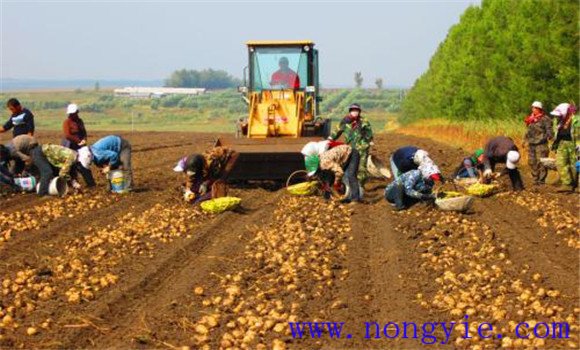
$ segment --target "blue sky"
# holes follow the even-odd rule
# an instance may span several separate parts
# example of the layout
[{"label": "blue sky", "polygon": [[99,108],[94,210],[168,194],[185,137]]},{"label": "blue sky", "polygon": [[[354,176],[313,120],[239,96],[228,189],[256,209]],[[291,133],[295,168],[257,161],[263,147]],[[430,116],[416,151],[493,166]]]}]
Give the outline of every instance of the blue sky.
[{"label": "blue sky", "polygon": [[296,1],[290,2],[263,2],[121,1],[23,1],[1,0],[1,78],[38,79],[164,79],[177,68],[202,69],[206,68],[223,69],[240,78],[247,59],[244,42],[248,40],[283,39],[312,39],[320,51],[321,79],[324,86],[352,86],[354,71],[362,71],[366,86],[371,86],[377,77],[383,78],[387,86],[410,86],[420,74],[426,70],[430,58],[452,25],[458,22],[461,14],[470,5],[478,5],[480,1],[437,1],[321,2]]}]

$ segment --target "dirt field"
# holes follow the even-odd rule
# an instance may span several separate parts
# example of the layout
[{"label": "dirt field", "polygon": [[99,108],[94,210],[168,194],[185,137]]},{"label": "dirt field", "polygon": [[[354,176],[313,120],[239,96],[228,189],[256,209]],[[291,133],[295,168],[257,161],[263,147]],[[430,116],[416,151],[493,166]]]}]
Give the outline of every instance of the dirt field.
[{"label": "dirt field", "polygon": [[[201,151],[210,145],[214,135],[178,133],[126,134],[133,145],[136,191],[128,195],[106,194],[102,177],[97,191],[60,199],[40,200],[33,195],[2,196],[0,224],[0,307],[0,343],[1,347],[48,348],[175,348],[314,349],[420,348],[430,334],[437,337],[434,348],[497,348],[502,347],[578,348],[579,262],[578,195],[553,194],[550,188],[529,187],[519,195],[506,191],[487,199],[477,199],[472,212],[466,214],[446,213],[421,204],[403,212],[396,212],[381,198],[385,184],[374,181],[367,186],[368,204],[344,206],[312,197],[291,197],[283,191],[256,187],[236,188],[230,192],[242,198],[242,209],[212,217],[180,202],[177,176],[170,170],[178,158],[190,152]],[[393,134],[380,134],[376,141],[376,152],[384,159],[397,147],[413,144],[427,149],[447,174],[462,158],[464,152],[428,140]],[[296,321],[345,322],[342,339],[331,339],[327,329],[319,339],[293,339],[287,323]],[[540,322],[569,322],[570,339],[542,339],[531,334],[528,339],[517,339],[514,332],[519,322],[527,322],[530,330]],[[418,324],[419,337],[388,339],[382,329],[388,322]],[[431,334],[420,326],[427,322],[457,322],[458,326],[448,338],[440,326]],[[476,328],[484,321],[493,325],[494,334],[490,339],[479,339]],[[381,325],[378,335],[372,325],[369,339],[365,339],[365,322]],[[460,322],[470,322],[472,339],[462,339],[465,329]],[[41,141],[56,140],[56,134],[40,134]],[[394,337],[397,331],[394,325],[386,333]],[[540,336],[547,332],[540,326]]]}]

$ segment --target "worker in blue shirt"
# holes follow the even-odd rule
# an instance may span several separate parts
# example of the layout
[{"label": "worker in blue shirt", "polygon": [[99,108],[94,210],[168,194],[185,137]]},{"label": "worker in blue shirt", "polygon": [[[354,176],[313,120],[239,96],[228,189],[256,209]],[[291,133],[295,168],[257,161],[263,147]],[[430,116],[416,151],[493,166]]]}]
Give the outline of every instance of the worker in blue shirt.
[{"label": "worker in blue shirt", "polygon": [[92,162],[99,167],[103,168],[103,172],[107,173],[111,170],[118,169],[124,171],[126,176],[126,189],[130,191],[132,187],[133,180],[131,162],[131,144],[125,139],[116,135],[110,135],[100,139],[89,147],[92,154]]}]

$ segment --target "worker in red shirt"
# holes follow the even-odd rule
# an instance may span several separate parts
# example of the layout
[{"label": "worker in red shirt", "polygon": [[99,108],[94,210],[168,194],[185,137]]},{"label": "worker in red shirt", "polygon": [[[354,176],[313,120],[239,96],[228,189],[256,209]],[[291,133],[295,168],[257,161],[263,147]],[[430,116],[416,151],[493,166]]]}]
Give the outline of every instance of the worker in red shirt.
[{"label": "worker in red shirt", "polygon": [[272,74],[270,85],[273,86],[280,85],[286,88],[291,88],[296,89],[300,88],[300,80],[297,74],[293,70],[289,68],[289,61],[287,57],[281,57],[279,61],[279,65],[280,69]]}]

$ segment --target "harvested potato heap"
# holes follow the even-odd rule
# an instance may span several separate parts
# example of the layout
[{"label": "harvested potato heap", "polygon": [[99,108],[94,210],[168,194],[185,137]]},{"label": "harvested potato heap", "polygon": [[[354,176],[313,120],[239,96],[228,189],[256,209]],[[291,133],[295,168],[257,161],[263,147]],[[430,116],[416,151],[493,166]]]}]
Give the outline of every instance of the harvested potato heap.
[{"label": "harvested potato heap", "polygon": [[[527,348],[535,347],[548,348],[556,346],[578,348],[578,339],[579,321],[575,315],[580,309],[571,310],[561,306],[566,296],[544,284],[544,279],[542,275],[533,271],[527,265],[520,271],[513,264],[508,255],[506,245],[498,241],[491,229],[485,225],[465,218],[455,213],[440,214],[428,211],[418,214],[426,218],[418,221],[431,223],[431,229],[423,230],[419,246],[423,248],[421,269],[433,276],[438,289],[435,295],[417,294],[417,301],[421,306],[448,312],[450,321],[465,322],[465,315],[469,316],[471,339],[463,339],[464,327],[456,329],[450,340],[459,348],[477,349],[502,347]],[[541,322],[569,322],[571,339],[546,339],[534,338],[532,331],[535,324]],[[500,333],[504,338],[480,339],[477,335],[477,328],[483,321],[493,324],[494,334]],[[515,328],[521,321],[530,324],[529,339],[516,339]],[[418,228],[412,227],[403,228],[397,227],[405,233],[416,232]],[[520,276],[517,280],[510,276]],[[545,332],[542,328],[539,333]]]},{"label": "harvested potato heap", "polygon": [[0,218],[0,242],[4,242],[9,240],[14,232],[20,232],[30,230],[36,230],[61,217],[67,216],[71,218],[85,213],[89,211],[101,208],[108,205],[112,200],[111,196],[76,194],[61,199],[57,198],[44,202],[31,208],[1,215]]},{"label": "harvested potato heap", "polygon": [[506,194],[505,197],[519,205],[538,214],[536,221],[541,227],[548,228],[553,228],[556,234],[563,236],[568,246],[576,249],[580,249],[580,221],[578,215],[573,214],[568,211],[561,208],[556,200],[540,194],[528,192],[524,194]]},{"label": "harvested potato heap", "polygon": [[[97,297],[98,292],[118,282],[120,278],[116,273],[116,269],[127,255],[140,255],[152,257],[158,244],[169,243],[180,237],[190,238],[194,227],[200,225],[207,216],[197,209],[179,205],[167,205],[157,204],[150,209],[136,216],[130,213],[120,218],[116,224],[100,229],[89,228],[87,234],[69,242],[63,247],[61,255],[49,258],[48,269],[28,269],[4,276],[2,280],[2,305],[0,305],[0,341],[15,331],[24,332],[21,325],[29,314],[37,309],[41,309],[44,302],[53,299],[74,304],[91,301]],[[34,325],[30,325],[25,332],[33,336],[41,330]],[[40,324],[40,328],[49,328],[52,320],[48,319]]]},{"label": "harvested potato heap", "polygon": [[250,267],[221,278],[221,293],[214,295],[204,295],[204,289],[201,285],[194,289],[194,293],[199,296],[203,309],[200,318],[194,323],[189,323],[189,327],[194,333],[197,348],[203,349],[226,348],[257,349],[284,349],[290,332],[288,322],[297,321],[304,303],[320,296],[339,278],[345,278],[348,272],[337,269],[347,249],[346,242],[350,235],[350,210],[334,202],[326,202],[319,198],[285,197],[279,204],[269,225],[250,229],[251,239],[245,248],[246,263],[241,265]]}]

